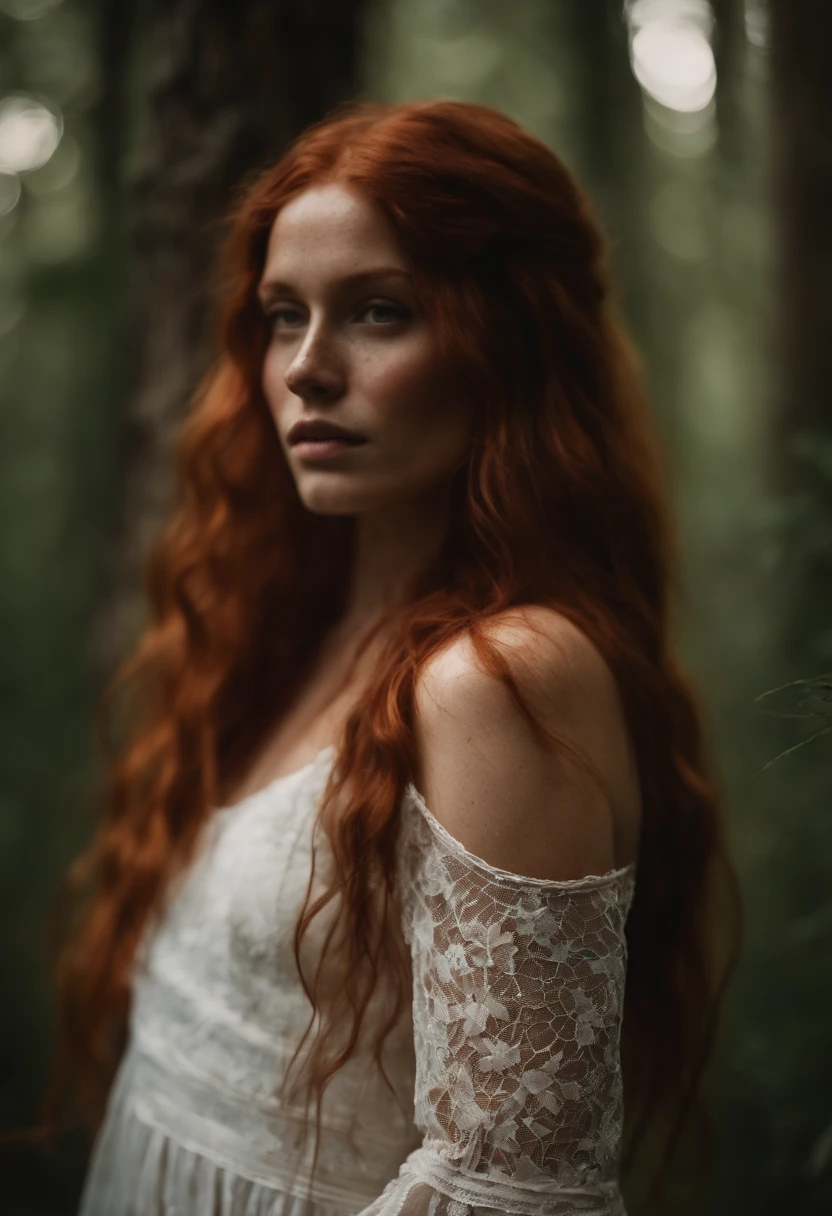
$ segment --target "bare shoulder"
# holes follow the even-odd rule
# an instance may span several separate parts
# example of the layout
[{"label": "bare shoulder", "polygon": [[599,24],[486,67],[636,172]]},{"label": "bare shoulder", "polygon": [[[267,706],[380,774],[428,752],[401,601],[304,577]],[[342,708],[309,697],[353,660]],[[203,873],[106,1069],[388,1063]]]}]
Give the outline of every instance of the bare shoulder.
[{"label": "bare shoulder", "polygon": [[613,802],[568,759],[539,740],[503,682],[483,669],[469,635],[461,636],[433,657],[421,674],[416,691],[416,735],[421,764],[420,789],[431,812],[470,851],[493,865],[532,877],[567,879],[599,874],[634,860],[638,837],[640,801],[630,743],[616,682],[601,653],[582,631],[553,609],[535,605],[512,610],[487,622],[487,634],[539,721],[587,755],[608,786]]}]

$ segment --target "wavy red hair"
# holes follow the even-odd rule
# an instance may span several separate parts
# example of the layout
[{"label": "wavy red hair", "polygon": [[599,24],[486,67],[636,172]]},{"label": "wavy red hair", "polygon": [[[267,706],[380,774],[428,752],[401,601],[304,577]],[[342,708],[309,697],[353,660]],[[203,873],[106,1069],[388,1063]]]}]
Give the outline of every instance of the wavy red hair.
[{"label": "wavy red hair", "polygon": [[452,521],[442,550],[384,622],[384,647],[366,694],[347,720],[321,810],[335,859],[335,878],[325,900],[302,909],[295,950],[324,902],[339,899],[341,932],[326,947],[343,981],[325,1008],[315,976],[301,975],[323,1018],[303,1070],[317,1096],[356,1044],[375,979],[384,969],[395,981],[399,1009],[407,998],[407,973],[392,922],[397,806],[417,763],[412,730],[416,679],[431,655],[463,632],[473,636],[485,667],[513,683],[489,637],[488,621],[526,603],[551,606],[583,630],[603,655],[618,682],[638,765],[644,801],[637,888],[627,930],[629,956],[623,1035],[628,1167],[640,1145],[655,1140],[665,1164],[700,1097],[737,926],[736,889],[726,847],[723,810],[709,771],[703,708],[670,643],[676,555],[660,458],[645,399],[642,364],[616,315],[606,238],[588,200],[558,156],[508,117],[482,104],[439,101],[401,105],[353,103],[306,131],[275,165],[246,187],[233,213],[225,254],[220,357],[183,424],[178,450],[180,500],[147,565],[150,626],[102,698],[98,729],[107,760],[101,829],[71,877],[87,894],[59,962],[62,1037],[55,1092],[77,1078],[76,1102],[96,1120],[123,1043],[134,953],[150,916],[161,907],[172,876],[187,863],[204,821],[232,790],[268,733],[289,707],[325,631],[344,609],[355,521],[312,515],[299,499],[260,387],[260,372],[269,330],[255,297],[272,222],[282,205],[313,184],[336,181],[364,191],[388,215],[409,258],[439,343],[477,407],[470,457],[455,479]]}]

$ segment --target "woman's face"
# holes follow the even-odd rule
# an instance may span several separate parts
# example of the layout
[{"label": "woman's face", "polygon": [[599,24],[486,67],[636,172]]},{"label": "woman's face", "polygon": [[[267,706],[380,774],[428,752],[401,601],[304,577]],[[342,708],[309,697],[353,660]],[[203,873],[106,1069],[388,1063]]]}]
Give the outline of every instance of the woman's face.
[{"label": "woman's face", "polygon": [[[262,387],[302,501],[311,511],[324,514],[360,514],[435,495],[467,457],[473,408],[452,391],[451,378],[440,364],[435,335],[415,295],[407,260],[384,212],[361,192],[332,183],[309,189],[284,206],[272,227],[258,297],[271,324],[271,338],[263,364]],[[300,420],[325,420],[361,435],[365,441],[326,456],[294,446],[287,437],[291,426]]]}]

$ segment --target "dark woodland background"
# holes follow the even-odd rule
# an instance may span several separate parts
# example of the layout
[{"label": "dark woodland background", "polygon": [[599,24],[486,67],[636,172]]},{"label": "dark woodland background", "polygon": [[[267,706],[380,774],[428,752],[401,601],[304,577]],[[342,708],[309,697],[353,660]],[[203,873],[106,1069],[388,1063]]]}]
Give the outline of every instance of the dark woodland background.
[{"label": "dark woodland background", "polygon": [[[170,493],[170,438],[209,354],[211,273],[224,207],[240,179],[342,98],[462,97],[490,102],[517,117],[562,155],[596,199],[613,242],[625,312],[646,361],[656,423],[666,450],[683,539],[684,565],[677,643],[703,691],[746,900],[748,937],[711,1083],[718,1146],[712,1180],[688,1207],[707,1216],[819,1216],[832,1210],[832,551],[832,5],[816,0],[277,0],[0,0],[0,975],[0,1113],[6,1128],[33,1120],[48,1064],[53,1011],[46,961],[46,912],[59,877],[91,830],[90,789],[96,765],[90,723],[99,688],[142,623],[139,566]],[[63,1216],[74,1211],[84,1164],[83,1146],[70,1137],[51,1158],[21,1151],[4,1155],[0,1209],[11,1216]],[[690,1192],[684,1161],[676,1172],[679,1195]]]}]

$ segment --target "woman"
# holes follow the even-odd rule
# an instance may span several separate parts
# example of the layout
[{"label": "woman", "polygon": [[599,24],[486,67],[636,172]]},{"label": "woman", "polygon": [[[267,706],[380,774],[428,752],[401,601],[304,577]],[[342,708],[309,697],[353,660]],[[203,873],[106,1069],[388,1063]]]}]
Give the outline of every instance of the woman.
[{"label": "woman", "polygon": [[731,890],[719,803],[707,773],[698,704],[669,647],[670,528],[635,355],[613,313],[605,243],[586,199],[558,158],[506,116],[483,105],[446,101],[395,106],[355,104],[308,131],[245,194],[232,219],[221,354],[180,440],[181,503],[150,564],[151,625],[117,686],[130,692],[111,759],[103,823],[81,874],[92,894],[61,968],[64,1052],[93,1118],[118,1064],[82,1200],[82,1214],[303,1214],[624,1213],[618,1177],[643,1144],[657,1142],[661,1168],[696,1105],[726,971],[716,933],[719,892]]}]

